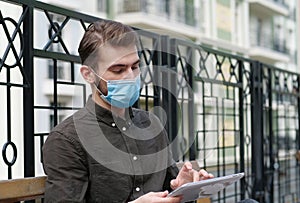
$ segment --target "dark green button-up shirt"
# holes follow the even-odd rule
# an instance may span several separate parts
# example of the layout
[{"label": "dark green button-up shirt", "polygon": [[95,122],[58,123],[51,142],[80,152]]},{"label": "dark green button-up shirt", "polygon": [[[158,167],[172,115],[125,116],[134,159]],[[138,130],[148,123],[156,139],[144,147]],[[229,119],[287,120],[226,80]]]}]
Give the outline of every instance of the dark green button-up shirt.
[{"label": "dark green button-up shirt", "polygon": [[130,108],[126,110],[126,119],[122,119],[114,115],[109,111],[97,105],[90,97],[87,102],[86,106],[65,120],[53,129],[49,135],[43,147],[43,165],[47,177],[45,196],[45,202],[125,202],[133,200],[151,191],[158,191],[169,190],[170,180],[176,177],[178,170],[174,163],[169,149],[171,146],[168,141],[166,133],[159,121],[154,115],[142,110]]}]

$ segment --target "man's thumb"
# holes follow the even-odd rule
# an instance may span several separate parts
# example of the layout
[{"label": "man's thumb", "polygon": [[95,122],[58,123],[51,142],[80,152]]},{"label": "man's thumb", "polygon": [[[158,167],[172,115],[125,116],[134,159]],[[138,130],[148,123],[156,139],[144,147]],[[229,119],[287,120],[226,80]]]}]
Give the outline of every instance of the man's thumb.
[{"label": "man's thumb", "polygon": [[172,189],[173,189],[177,188],[178,184],[178,181],[176,179],[172,179],[174,180],[171,180],[170,184]]},{"label": "man's thumb", "polygon": [[159,196],[162,197],[166,197],[167,196],[169,192],[167,190],[163,192],[159,192]]}]

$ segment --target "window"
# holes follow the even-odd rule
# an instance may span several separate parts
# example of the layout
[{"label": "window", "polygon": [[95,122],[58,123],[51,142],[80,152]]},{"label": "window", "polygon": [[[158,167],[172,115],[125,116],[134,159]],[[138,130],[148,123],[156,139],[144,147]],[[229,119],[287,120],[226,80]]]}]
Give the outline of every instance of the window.
[{"label": "window", "polygon": [[[66,79],[67,76],[66,75],[63,64],[62,63],[58,61],[57,64],[57,79]],[[53,79],[54,77],[54,61],[50,60],[48,62],[48,77],[49,79]]]},{"label": "window", "polygon": [[55,127],[55,126],[63,121],[64,117],[63,115],[59,115],[57,119],[57,124],[55,124],[54,119],[54,115],[51,114],[50,117],[50,130]]},{"label": "window", "polygon": [[195,23],[194,7],[194,0],[185,0],[185,23],[188,25],[195,26],[196,22]]},{"label": "window", "polygon": [[106,10],[107,5],[106,4],[106,0],[98,0],[97,3],[97,11],[100,12],[104,12],[105,13],[107,9]]},{"label": "window", "polygon": [[[58,111],[57,119],[55,123],[55,117],[53,113],[51,113],[49,118],[50,122],[49,125],[50,129],[51,129],[56,126],[56,125],[60,123],[64,120],[65,116],[63,112],[62,111]],[[63,103],[57,103],[57,107],[62,107],[66,105]],[[54,106],[54,102],[51,102],[50,105],[53,106]]]},{"label": "window", "polygon": [[124,13],[135,12],[139,12],[140,10],[140,1],[134,0],[124,0],[123,7],[123,11]]}]

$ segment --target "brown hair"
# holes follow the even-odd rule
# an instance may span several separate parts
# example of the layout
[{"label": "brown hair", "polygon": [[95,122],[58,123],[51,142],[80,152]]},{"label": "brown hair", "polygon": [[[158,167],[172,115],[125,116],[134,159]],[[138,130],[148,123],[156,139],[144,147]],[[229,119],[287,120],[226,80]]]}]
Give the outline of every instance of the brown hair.
[{"label": "brown hair", "polygon": [[[81,60],[82,64],[85,64],[86,60],[90,55],[96,51],[98,47],[104,45],[104,43],[108,43],[113,46],[127,46],[133,44],[137,42],[137,38],[136,34],[131,27],[115,21],[107,20],[100,20],[90,24],[83,37],[80,43],[78,50]],[[85,65],[90,65],[89,63]]]}]

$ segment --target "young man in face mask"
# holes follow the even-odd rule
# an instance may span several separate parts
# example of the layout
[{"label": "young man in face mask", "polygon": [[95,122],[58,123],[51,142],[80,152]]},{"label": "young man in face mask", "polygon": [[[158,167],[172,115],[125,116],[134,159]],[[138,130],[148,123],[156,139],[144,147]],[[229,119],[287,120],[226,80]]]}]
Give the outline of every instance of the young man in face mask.
[{"label": "young man in face mask", "polygon": [[137,39],[136,35],[130,27],[117,22],[103,20],[91,24],[82,38],[79,48],[79,53],[83,64],[80,70],[83,77],[91,86],[92,93],[87,102],[86,106],[54,128],[49,135],[43,148],[43,165],[47,177],[45,196],[45,202],[151,202],[180,202],[181,197],[168,197],[168,192],[188,182],[196,181],[214,177],[204,170],[196,171],[192,168],[191,163],[186,162],[179,172],[173,161],[166,133],[159,121],[153,114],[130,107],[139,99],[140,79],[139,59],[136,45]]}]

